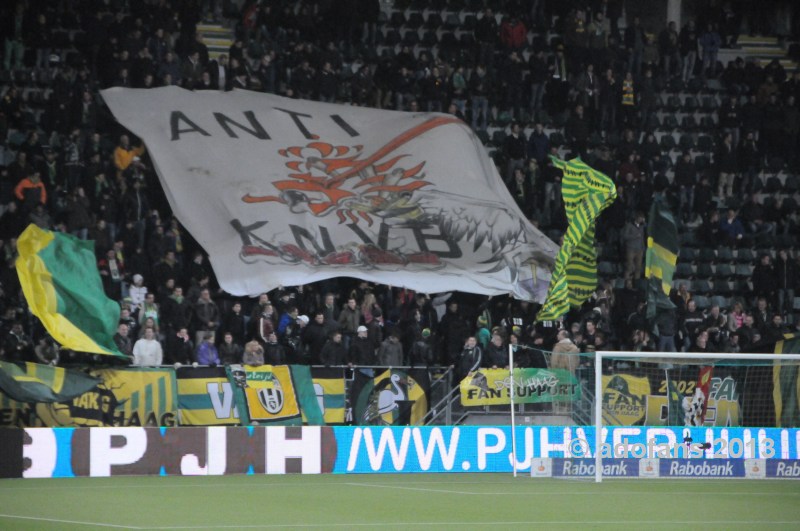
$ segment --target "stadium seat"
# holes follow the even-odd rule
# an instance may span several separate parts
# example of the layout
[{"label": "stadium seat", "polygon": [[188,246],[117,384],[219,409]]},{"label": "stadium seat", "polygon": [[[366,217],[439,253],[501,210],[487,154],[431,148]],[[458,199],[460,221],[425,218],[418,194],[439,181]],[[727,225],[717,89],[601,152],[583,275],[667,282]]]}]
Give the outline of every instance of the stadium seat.
[{"label": "stadium seat", "polygon": [[736,265],[735,272],[735,277],[738,279],[749,279],[752,275],[753,266],[746,264],[741,263]]},{"label": "stadium seat", "polygon": [[732,249],[724,246],[717,248],[717,260],[719,263],[728,262],[733,262],[734,260]]},{"label": "stadium seat", "polygon": [[780,178],[774,175],[767,178],[765,185],[764,191],[771,194],[776,193],[782,191],[782,184]]},{"label": "stadium seat", "polygon": [[[685,246],[680,248],[678,256],[678,260],[681,262],[693,262],[696,258],[698,251],[692,247]],[[685,243],[682,238],[681,237],[682,243]]]},{"label": "stadium seat", "polygon": [[563,134],[558,131],[554,131],[550,136],[550,141],[551,145],[555,147],[559,147],[563,145],[565,141]]},{"label": "stadium seat", "polygon": [[681,262],[676,265],[675,275],[680,276],[678,277],[686,278],[694,276],[694,271],[693,266],[689,263],[685,262]]},{"label": "stadium seat", "polygon": [[435,30],[439,29],[443,24],[442,18],[439,14],[434,12],[429,13],[426,21],[423,27]]},{"label": "stadium seat", "polygon": [[422,27],[425,21],[423,17],[421,12],[410,12],[408,19],[405,24],[405,26],[411,29],[418,29]]},{"label": "stadium seat", "polygon": [[716,279],[725,280],[734,276],[734,270],[729,263],[721,263],[717,265],[716,264],[714,277],[716,281]]},{"label": "stadium seat", "polygon": [[498,147],[502,147],[505,141],[507,135],[503,129],[495,130],[492,136],[492,144]]},{"label": "stadium seat", "polygon": [[671,114],[664,115],[662,122],[662,130],[670,132],[678,128],[678,124],[677,120],[675,116]]},{"label": "stadium seat", "polygon": [[720,295],[726,296],[730,296],[734,294],[733,286],[731,282],[726,280],[715,280],[714,285],[714,291]]},{"label": "stadium seat", "polygon": [[[686,230],[679,232],[680,245],[687,246],[691,246],[696,247],[698,244],[698,240],[696,232],[693,230]],[[693,253],[692,258],[693,261],[695,256]]]},{"label": "stadium seat", "polygon": [[736,262],[744,264],[751,264],[755,260],[755,256],[753,252],[750,248],[741,248],[737,250],[736,258]]},{"label": "stadium seat", "polygon": [[671,134],[666,134],[661,137],[660,145],[662,152],[667,153],[676,148],[676,144],[674,139]]},{"label": "stadium seat", "polygon": [[702,172],[707,170],[711,167],[711,162],[709,157],[705,155],[698,155],[694,160],[695,167],[698,172]]},{"label": "stadium seat", "polygon": [[693,299],[695,302],[698,309],[703,310],[708,309],[711,305],[711,301],[707,296],[699,295],[693,295]]},{"label": "stadium seat", "polygon": [[680,150],[685,151],[694,149],[695,143],[693,135],[689,134],[684,134],[680,136],[679,146]]},{"label": "stadium seat", "polygon": [[793,310],[798,311],[800,311],[800,297],[794,297],[793,304]]},{"label": "stadium seat", "polygon": [[695,119],[693,115],[688,115],[683,118],[681,124],[682,128],[687,131],[695,131],[698,127],[697,121]]},{"label": "stadium seat", "polygon": [[487,131],[482,129],[475,132],[477,136],[484,146],[488,146],[490,143],[490,138]]},{"label": "stadium seat", "polygon": [[796,174],[791,174],[786,176],[783,187],[785,192],[788,194],[793,194],[800,191],[800,180]]},{"label": "stadium seat", "polygon": [[707,112],[712,112],[716,110],[719,106],[719,102],[717,100],[715,96],[704,96],[702,102],[702,109]]},{"label": "stadium seat", "polygon": [[713,278],[714,274],[714,269],[710,263],[699,263],[696,267],[695,272],[698,279],[705,279],[707,280]]},{"label": "stadium seat", "polygon": [[707,247],[703,247],[698,251],[697,261],[706,263],[710,263],[716,261],[717,257],[716,252],[714,249]]},{"label": "stadium seat", "polygon": [[710,153],[714,151],[715,147],[713,138],[709,135],[699,135],[697,143],[697,149],[702,152],[706,153]]},{"label": "stadium seat", "polygon": [[[719,295],[715,295],[710,298],[710,306],[717,306],[723,310],[729,307],[729,299],[723,296]],[[716,283],[715,285],[715,291],[716,289]]]},{"label": "stadium seat", "polygon": [[698,109],[699,105],[696,97],[692,96],[687,96],[683,103],[683,112],[694,113]]},{"label": "stadium seat", "polygon": [[394,11],[391,15],[389,20],[389,24],[394,28],[399,30],[402,26],[406,24],[406,20],[403,11]]}]

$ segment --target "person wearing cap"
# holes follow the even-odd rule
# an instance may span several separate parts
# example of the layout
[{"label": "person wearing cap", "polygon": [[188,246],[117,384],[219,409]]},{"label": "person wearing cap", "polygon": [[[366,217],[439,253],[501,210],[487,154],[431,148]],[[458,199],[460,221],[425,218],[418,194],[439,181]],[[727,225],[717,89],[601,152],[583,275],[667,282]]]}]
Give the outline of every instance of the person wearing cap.
[{"label": "person wearing cap", "polygon": [[303,339],[304,330],[310,321],[307,315],[299,315],[284,328],[283,335],[278,334],[279,340],[285,348],[287,363],[294,364],[309,364],[309,359],[308,348]]},{"label": "person wearing cap", "polygon": [[144,279],[142,275],[137,273],[133,275],[132,279],[133,281],[129,288],[129,297],[133,305],[137,307],[144,304],[146,296],[148,292],[148,288],[143,285]]},{"label": "person wearing cap", "polygon": [[485,315],[480,315],[477,319],[477,325],[476,338],[478,341],[482,348],[486,348],[491,340],[492,332],[488,328],[488,320]]},{"label": "person wearing cap", "polygon": [[352,364],[360,366],[368,366],[377,365],[376,349],[368,337],[369,331],[366,326],[361,325],[357,329],[357,335],[351,343],[349,351],[349,359]]},{"label": "person wearing cap", "polygon": [[347,352],[342,342],[342,333],[338,331],[335,331],[331,333],[330,337],[323,347],[320,353],[320,360],[323,365],[328,366],[336,366],[346,364]]},{"label": "person wearing cap", "polygon": [[378,362],[379,365],[396,367],[403,365],[404,355],[402,345],[399,340],[398,335],[396,331],[392,331],[386,339],[381,344],[377,352]]}]

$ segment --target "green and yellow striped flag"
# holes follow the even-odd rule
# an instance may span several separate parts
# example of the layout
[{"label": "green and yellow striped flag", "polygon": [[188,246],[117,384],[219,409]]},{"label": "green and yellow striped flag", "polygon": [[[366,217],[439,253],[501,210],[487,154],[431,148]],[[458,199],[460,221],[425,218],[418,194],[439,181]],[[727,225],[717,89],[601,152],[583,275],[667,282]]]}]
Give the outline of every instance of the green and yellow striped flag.
[{"label": "green and yellow striped flag", "polygon": [[658,309],[674,309],[675,307],[668,297],[670,292],[679,250],[679,242],[677,225],[663,198],[659,196],[653,201],[649,215],[645,276],[648,280],[647,291],[647,319],[655,318]]},{"label": "green and yellow striped flag", "polygon": [[29,362],[17,364],[0,360],[0,392],[18,402],[42,403],[61,402],[70,400],[96,387],[102,380],[78,371],[69,371],[63,368]]},{"label": "green and yellow striped flag", "polygon": [[554,320],[567,313],[570,305],[575,307],[579,306],[590,297],[597,284],[597,267],[595,243],[595,221],[599,214],[617,198],[616,187],[609,177],[595,170],[578,158],[566,162],[551,156],[554,165],[563,170],[562,195],[569,225],[555,263],[547,298],[537,317],[539,321]]},{"label": "green and yellow striped flag", "polygon": [[120,308],[118,303],[105,296],[97,266],[92,242],[82,240],[70,235],[41,229],[31,223],[20,236],[17,243],[19,254],[16,266],[22,289],[32,313],[37,316],[54,339],[66,348],[77,351],[118,356],[122,357],[113,340],[119,319]]}]

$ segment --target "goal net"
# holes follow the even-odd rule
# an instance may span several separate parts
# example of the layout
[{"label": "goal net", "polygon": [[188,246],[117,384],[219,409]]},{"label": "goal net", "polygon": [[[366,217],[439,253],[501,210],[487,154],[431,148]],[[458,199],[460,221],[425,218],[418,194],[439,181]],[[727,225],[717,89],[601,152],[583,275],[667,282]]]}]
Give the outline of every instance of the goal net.
[{"label": "goal net", "polygon": [[[576,355],[569,369],[582,390],[567,401],[554,401],[550,407],[552,425],[548,444],[540,444],[539,451],[532,456],[530,474],[535,477],[540,472],[549,477],[575,477],[600,481],[606,477],[764,477],[764,471],[797,470],[800,477],[800,407],[799,354],[758,354],[607,352]],[[515,433],[526,423],[519,418],[520,406],[516,406]]]}]

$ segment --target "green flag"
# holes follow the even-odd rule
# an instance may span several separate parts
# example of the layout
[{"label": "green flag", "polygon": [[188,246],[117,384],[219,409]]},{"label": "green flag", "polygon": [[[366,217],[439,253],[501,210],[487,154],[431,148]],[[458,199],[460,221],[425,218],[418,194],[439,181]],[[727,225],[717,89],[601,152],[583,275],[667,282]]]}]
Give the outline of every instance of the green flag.
[{"label": "green flag", "polygon": [[569,225],[562,245],[557,256],[546,301],[536,318],[540,321],[554,320],[568,312],[570,305],[575,307],[579,306],[590,297],[597,284],[597,270],[595,240],[595,222],[600,212],[612,203],[617,197],[616,187],[609,177],[591,168],[579,158],[563,161],[551,156],[554,165],[563,170],[562,193]]},{"label": "green flag", "polygon": [[675,309],[668,296],[670,292],[679,249],[679,242],[677,225],[663,198],[659,196],[654,200],[649,214],[645,277],[648,279],[647,290],[647,319],[655,318],[658,309]]},{"label": "green flag", "polygon": [[58,343],[71,350],[124,357],[113,341],[119,319],[120,305],[105,295],[96,263],[93,242],[81,240],[71,235],[41,229],[31,223],[20,236],[17,245],[19,253],[16,266],[22,289],[32,313],[40,319],[47,330]]},{"label": "green flag", "polygon": [[46,403],[68,401],[96,387],[103,380],[75,371],[69,371],[63,368],[27,362],[19,365],[11,362],[0,361],[0,391],[12,399],[19,402]]}]

